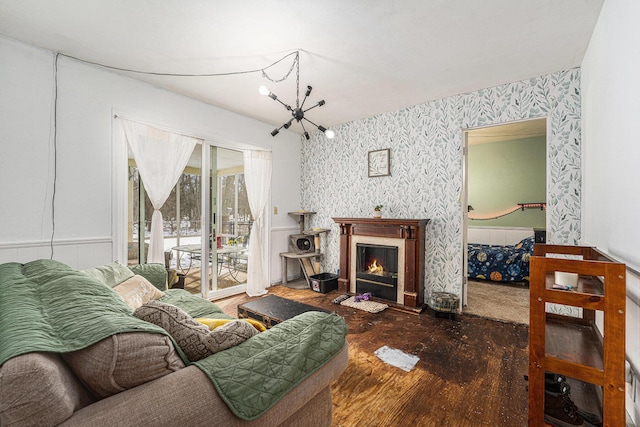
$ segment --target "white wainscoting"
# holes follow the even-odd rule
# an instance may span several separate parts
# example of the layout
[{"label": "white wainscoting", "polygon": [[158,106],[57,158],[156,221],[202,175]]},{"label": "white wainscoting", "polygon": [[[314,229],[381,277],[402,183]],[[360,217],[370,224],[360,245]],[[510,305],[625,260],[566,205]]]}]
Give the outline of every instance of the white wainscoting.
[{"label": "white wainscoting", "polygon": [[[54,240],[53,259],[60,261],[76,269],[84,269],[113,262],[113,240],[110,236],[102,238]],[[0,264],[10,262],[25,263],[39,259],[51,259],[51,246],[50,241],[30,241],[15,243],[0,243]],[[288,251],[289,235],[299,233],[299,226],[275,227],[271,229],[270,249],[271,283],[280,283],[281,279],[280,258],[279,253]],[[299,264],[289,259],[288,272],[288,279],[299,277]]]},{"label": "white wainscoting", "polygon": [[84,269],[111,262],[112,258],[112,238],[106,237],[104,238],[76,239],[55,240],[53,247],[53,258],[52,256],[51,241],[37,241],[13,243],[0,243],[0,263],[14,262],[25,263],[39,259],[53,259],[64,263],[76,269]]},{"label": "white wainscoting", "polygon": [[469,226],[467,229],[467,242],[472,243],[495,245],[503,246],[516,244],[523,239],[534,235],[534,231],[533,228],[523,227],[473,227]]},{"label": "white wainscoting", "polygon": [[[270,284],[281,283],[282,278],[281,275],[281,257],[278,255],[283,252],[288,252],[289,244],[289,236],[292,234],[299,234],[300,230],[298,226],[293,226],[289,227],[272,227],[271,231],[270,259],[271,271]],[[288,260],[287,271],[287,280],[293,279],[299,277],[300,272],[299,263],[297,260]]]}]

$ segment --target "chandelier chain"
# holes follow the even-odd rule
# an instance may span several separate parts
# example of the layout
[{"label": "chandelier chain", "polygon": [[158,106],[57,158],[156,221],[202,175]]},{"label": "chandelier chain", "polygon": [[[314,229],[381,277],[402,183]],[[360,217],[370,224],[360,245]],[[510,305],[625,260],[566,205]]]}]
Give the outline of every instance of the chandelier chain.
[{"label": "chandelier chain", "polygon": [[288,71],[282,78],[278,79],[274,79],[269,76],[268,75],[265,70],[274,65],[275,65],[275,63],[266,68],[261,70],[262,72],[262,76],[268,80],[274,83],[278,83],[283,81],[287,79],[290,75],[295,67],[297,66],[298,70],[298,74],[299,72],[299,51],[296,51],[294,60],[291,65],[290,69]]},{"label": "chandelier chain", "polygon": [[296,59],[295,61],[297,65],[296,70],[297,68],[296,75],[296,108],[299,108],[299,81],[300,77],[299,56],[299,52],[297,52],[296,55]]}]

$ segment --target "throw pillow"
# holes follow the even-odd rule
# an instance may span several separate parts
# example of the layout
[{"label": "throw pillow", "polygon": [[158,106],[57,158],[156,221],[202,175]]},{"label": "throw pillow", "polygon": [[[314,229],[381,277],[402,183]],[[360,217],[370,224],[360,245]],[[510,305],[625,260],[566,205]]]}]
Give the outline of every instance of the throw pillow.
[{"label": "throw pillow", "polygon": [[155,263],[148,263],[144,264],[138,264],[132,265],[128,267],[134,274],[138,274],[143,276],[149,280],[154,286],[163,291],[167,289],[167,270],[163,264]]},{"label": "throw pillow", "polygon": [[237,345],[257,334],[257,330],[248,323],[237,320],[210,331],[207,326],[197,322],[183,310],[173,305],[153,300],[146,303],[134,311],[134,316],[164,328],[174,339],[190,361],[194,362],[215,353]]},{"label": "throw pillow", "polygon": [[135,275],[113,288],[128,305],[134,310],[141,306],[149,300],[156,300],[162,297],[164,293],[151,284],[147,279],[139,275]]},{"label": "throw pillow", "polygon": [[87,269],[81,271],[99,280],[112,288],[130,278],[134,276],[134,273],[127,267],[117,262]]},{"label": "throw pillow", "polygon": [[184,367],[184,363],[178,355],[170,337],[160,334],[137,332],[114,334],[84,349],[63,354],[65,360],[77,376],[95,396],[103,398],[137,386],[176,371]]},{"label": "throw pillow", "polygon": [[[224,319],[202,318],[195,318],[194,320],[207,326],[209,330],[213,330],[230,322],[235,321],[235,319]],[[262,332],[266,330],[266,327],[260,322],[254,319],[248,318],[244,319],[236,319],[247,322],[256,328],[257,332]]]}]

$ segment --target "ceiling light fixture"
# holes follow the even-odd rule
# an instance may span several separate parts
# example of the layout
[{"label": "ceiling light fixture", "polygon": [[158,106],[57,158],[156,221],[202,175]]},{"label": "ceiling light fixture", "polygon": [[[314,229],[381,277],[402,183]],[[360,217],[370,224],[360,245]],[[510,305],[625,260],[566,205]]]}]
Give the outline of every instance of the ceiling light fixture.
[{"label": "ceiling light fixture", "polygon": [[327,138],[331,139],[335,137],[335,132],[311,121],[305,116],[305,113],[314,108],[325,105],[325,100],[320,100],[314,105],[306,109],[303,109],[308,96],[311,95],[312,87],[308,86],[301,104],[299,100],[299,52],[297,52],[296,57],[294,61],[297,68],[296,79],[296,107],[294,108],[283,102],[265,86],[260,86],[259,93],[272,99],[278,102],[291,112],[292,118],[279,127],[275,129],[270,134],[275,137],[282,128],[287,129],[290,127],[294,120],[302,126],[304,137],[309,140],[310,136],[304,125],[303,120],[317,127],[320,131],[324,133]]}]

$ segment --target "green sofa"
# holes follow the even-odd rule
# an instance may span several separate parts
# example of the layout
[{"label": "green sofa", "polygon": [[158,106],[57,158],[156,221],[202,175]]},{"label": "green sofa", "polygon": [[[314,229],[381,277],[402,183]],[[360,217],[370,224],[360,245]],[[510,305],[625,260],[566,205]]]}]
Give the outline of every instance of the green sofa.
[{"label": "green sofa", "polygon": [[[217,305],[179,289],[166,289],[166,271],[163,265],[144,265],[130,269],[116,263],[80,272],[57,261],[39,260],[27,264],[9,263],[0,265],[0,426],[96,426],[103,425],[136,426],[150,425],[159,426],[330,426],[332,409],[330,385],[347,366],[346,323],[338,315],[318,312],[305,313],[249,338],[240,344],[195,361],[189,360],[176,341],[165,329],[137,318],[129,300],[121,294],[123,285],[134,283],[134,292],[127,290],[137,300],[145,292],[162,303],[177,307],[191,317],[229,319]],[[135,288],[140,276],[153,284],[138,293]]]}]

